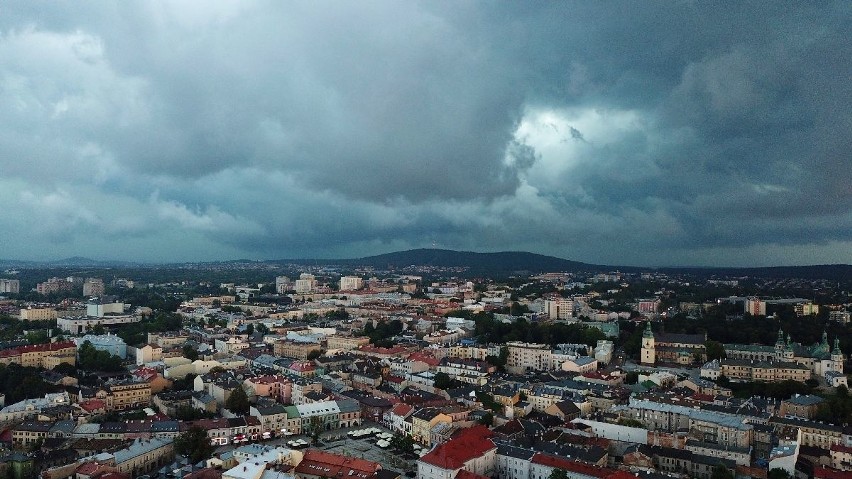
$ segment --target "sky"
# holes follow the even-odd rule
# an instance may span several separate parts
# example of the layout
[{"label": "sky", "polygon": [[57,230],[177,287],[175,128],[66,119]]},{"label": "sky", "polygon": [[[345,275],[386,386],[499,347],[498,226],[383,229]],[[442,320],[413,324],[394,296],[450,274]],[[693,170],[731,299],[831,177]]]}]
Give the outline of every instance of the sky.
[{"label": "sky", "polygon": [[0,258],[46,260],[72,256],[154,262],[297,258],[349,258],[422,247],[478,251],[528,251],[599,264],[658,266],[741,266],[852,263],[852,2],[644,1],[582,2],[370,1],[345,2],[211,1],[34,2],[26,0],[0,3]]}]

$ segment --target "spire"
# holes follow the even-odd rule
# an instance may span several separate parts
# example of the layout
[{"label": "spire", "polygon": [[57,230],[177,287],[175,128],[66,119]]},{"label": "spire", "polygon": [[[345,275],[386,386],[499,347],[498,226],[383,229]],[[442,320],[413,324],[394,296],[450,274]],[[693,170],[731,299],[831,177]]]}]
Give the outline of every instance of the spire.
[{"label": "spire", "polygon": [[825,329],[822,336],[822,342],[821,344],[826,346],[827,348],[828,344],[828,337],[827,332]]},{"label": "spire", "polygon": [[784,344],[784,334],[782,329],[780,328],[779,327],[777,338],[776,345],[779,345]]},{"label": "spire", "polygon": [[648,338],[653,338],[653,330],[652,332],[650,321],[648,321],[647,320],[645,329],[643,333],[643,337]]},{"label": "spire", "polygon": [[841,354],[842,352],[840,348],[839,338],[835,338],[833,348],[833,352],[836,354]]}]

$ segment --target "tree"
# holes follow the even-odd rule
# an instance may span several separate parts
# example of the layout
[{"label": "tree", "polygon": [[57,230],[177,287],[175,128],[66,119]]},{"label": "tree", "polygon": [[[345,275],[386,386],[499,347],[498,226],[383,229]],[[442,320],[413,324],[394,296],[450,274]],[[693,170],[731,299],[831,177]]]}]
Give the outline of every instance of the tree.
[{"label": "tree", "polygon": [[249,413],[250,407],[249,398],[244,390],[241,386],[234,389],[229,396],[225,403],[226,408],[230,410],[233,414],[245,415]]},{"label": "tree", "polygon": [[721,465],[717,465],[713,470],[711,475],[711,479],[734,479],[734,476],[731,471],[727,468]]},{"label": "tree", "polygon": [[208,458],[212,455],[214,448],[211,443],[206,430],[198,426],[193,426],[187,431],[175,438],[174,445],[175,451],[179,454],[189,457],[191,463],[193,464]]},{"label": "tree", "polygon": [[486,413],[477,421],[481,424],[489,427],[493,425],[494,417],[493,413],[489,412]]},{"label": "tree", "polygon": [[434,386],[439,389],[445,390],[451,388],[453,380],[447,373],[441,372],[437,372],[434,377]]},{"label": "tree", "polygon": [[107,351],[97,350],[89,341],[85,341],[78,351],[78,359],[77,366],[81,369],[87,371],[121,371],[125,369],[121,358],[113,355]]},{"label": "tree", "polygon": [[565,470],[561,469],[554,468],[549,476],[549,479],[568,479],[569,476]]},{"label": "tree", "polygon": [[307,355],[307,359],[309,360],[313,360],[323,355],[323,351],[320,349],[315,349],[310,351]]},{"label": "tree", "polygon": [[705,343],[706,349],[707,359],[711,361],[717,359],[722,359],[726,358],[726,353],[723,346],[721,342],[709,340]]},{"label": "tree", "polygon": [[791,479],[792,476],[784,469],[774,468],[769,471],[767,475],[767,479]]},{"label": "tree", "polygon": [[188,344],[185,344],[182,349],[183,356],[191,361],[195,361],[199,358],[199,354],[197,349]]}]

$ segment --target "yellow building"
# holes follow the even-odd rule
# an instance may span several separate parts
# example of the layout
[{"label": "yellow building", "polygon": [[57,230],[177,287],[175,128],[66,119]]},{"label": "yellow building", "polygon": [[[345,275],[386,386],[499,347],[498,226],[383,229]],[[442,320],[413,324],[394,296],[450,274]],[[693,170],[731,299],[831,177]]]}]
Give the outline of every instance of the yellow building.
[{"label": "yellow building", "polygon": [[22,366],[50,369],[61,363],[76,364],[76,347],[75,343],[71,341],[54,343],[23,346],[8,349],[0,351],[0,364],[18,364]]},{"label": "yellow building", "polygon": [[277,356],[303,360],[307,359],[309,354],[313,351],[321,351],[321,346],[316,343],[302,343],[290,341],[277,341],[273,346],[274,355]]},{"label": "yellow building", "polygon": [[58,315],[56,310],[52,308],[28,308],[21,310],[19,315],[21,320],[28,320],[32,321],[41,320],[53,320],[57,319]]},{"label": "yellow building", "polygon": [[107,385],[107,386],[96,393],[96,398],[105,401],[107,411],[130,409],[150,406],[151,400],[151,385],[145,382],[133,381],[123,381]]},{"label": "yellow building", "polygon": [[367,345],[370,341],[368,337],[351,337],[331,336],[327,338],[327,349],[332,350],[351,350],[356,349],[363,345]]},{"label": "yellow building", "polygon": [[437,408],[427,407],[419,410],[411,415],[412,423],[412,438],[416,441],[427,446],[431,446],[430,441],[431,431],[434,426],[439,423],[452,423],[452,417],[442,412]]}]

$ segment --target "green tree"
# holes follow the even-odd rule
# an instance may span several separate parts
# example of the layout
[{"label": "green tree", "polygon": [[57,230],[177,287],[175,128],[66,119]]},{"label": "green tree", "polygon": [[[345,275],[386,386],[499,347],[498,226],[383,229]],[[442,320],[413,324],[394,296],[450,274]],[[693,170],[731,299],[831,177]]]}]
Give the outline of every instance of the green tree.
[{"label": "green tree", "polygon": [[307,359],[309,360],[313,360],[323,355],[323,351],[320,349],[314,349],[316,350],[311,350],[307,355]]},{"label": "green tree", "polygon": [[569,476],[565,470],[561,469],[554,468],[549,476],[548,475],[549,479],[568,479]]},{"label": "green tree", "polygon": [[109,353],[108,351],[97,350],[89,341],[85,341],[82,346],[78,349],[78,360],[77,365],[79,369],[87,371],[105,371],[109,372],[125,370],[122,359]]},{"label": "green tree", "polygon": [[434,377],[434,387],[445,390],[451,388],[453,381],[447,373],[441,372],[437,372]]},{"label": "green tree", "polygon": [[248,397],[242,386],[241,386],[234,389],[229,396],[225,403],[226,408],[235,414],[244,415],[248,414],[250,409],[250,405]]},{"label": "green tree", "polygon": [[192,426],[191,428],[177,437],[174,442],[175,451],[179,454],[189,457],[191,463],[195,463],[209,458],[215,450],[211,443],[206,430],[198,426]]},{"label": "green tree", "polygon": [[727,357],[723,346],[721,342],[715,341],[710,340],[705,343],[706,348],[707,360],[723,359]]},{"label": "green tree", "polygon": [[493,425],[494,417],[493,413],[489,412],[486,413],[477,421],[481,424],[489,427]]},{"label": "green tree", "polygon": [[792,477],[786,470],[778,468],[774,468],[769,471],[767,475],[767,479],[791,479]]},{"label": "green tree", "polygon": [[183,356],[191,361],[196,361],[199,357],[198,350],[189,344],[185,344],[182,349]]},{"label": "green tree", "polygon": [[711,479],[734,479],[733,473],[727,468],[721,465],[717,465],[713,470],[711,475]]}]

